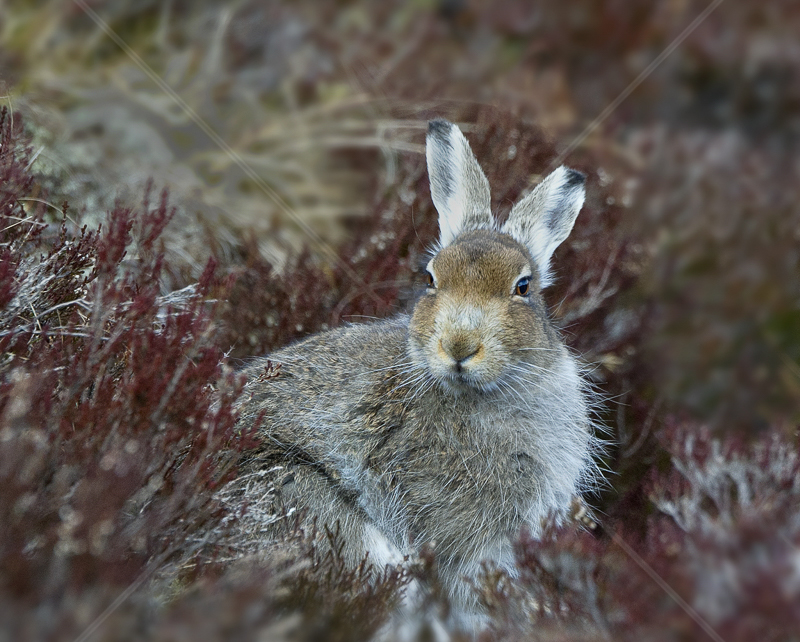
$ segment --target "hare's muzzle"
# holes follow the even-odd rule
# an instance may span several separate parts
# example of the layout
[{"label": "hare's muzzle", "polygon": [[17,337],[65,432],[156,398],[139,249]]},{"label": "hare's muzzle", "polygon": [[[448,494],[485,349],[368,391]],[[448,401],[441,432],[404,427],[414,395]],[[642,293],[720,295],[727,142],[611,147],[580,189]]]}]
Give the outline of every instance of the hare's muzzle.
[{"label": "hare's muzzle", "polygon": [[483,347],[477,338],[462,334],[456,334],[443,337],[439,340],[438,355],[453,371],[459,373],[465,370],[471,362],[476,362],[480,360]]},{"label": "hare's muzzle", "polygon": [[500,372],[493,364],[501,352],[499,328],[501,324],[497,313],[488,305],[482,305],[466,293],[453,294],[441,292],[434,313],[433,331],[423,345],[431,373],[446,384],[461,387],[483,387],[493,384]]}]

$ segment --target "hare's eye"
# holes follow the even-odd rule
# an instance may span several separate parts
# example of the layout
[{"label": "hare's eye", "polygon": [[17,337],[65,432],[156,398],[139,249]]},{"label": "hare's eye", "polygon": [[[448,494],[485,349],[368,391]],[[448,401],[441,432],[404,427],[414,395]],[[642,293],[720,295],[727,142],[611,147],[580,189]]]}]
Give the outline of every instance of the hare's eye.
[{"label": "hare's eye", "polygon": [[426,284],[428,288],[433,288],[434,286],[434,280],[433,276],[430,271],[426,271],[425,274]]},{"label": "hare's eye", "polygon": [[515,287],[515,295],[524,297],[529,295],[530,291],[530,279],[527,277],[522,277],[517,283]]}]

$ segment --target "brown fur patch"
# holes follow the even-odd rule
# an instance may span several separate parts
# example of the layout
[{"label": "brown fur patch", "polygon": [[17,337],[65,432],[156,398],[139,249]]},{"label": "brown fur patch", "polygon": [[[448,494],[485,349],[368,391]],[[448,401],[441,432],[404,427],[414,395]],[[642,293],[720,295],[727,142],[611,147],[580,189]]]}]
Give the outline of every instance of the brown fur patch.
[{"label": "brown fur patch", "polygon": [[[508,235],[484,230],[478,230],[465,233],[459,236],[454,243],[446,247],[433,259],[432,266],[438,288],[463,290],[464,294],[474,292],[479,296],[504,296],[510,293],[517,279],[524,271],[532,277],[532,287],[538,283],[538,277],[533,260],[528,252],[523,246]],[[531,289],[538,290],[538,286]]]}]

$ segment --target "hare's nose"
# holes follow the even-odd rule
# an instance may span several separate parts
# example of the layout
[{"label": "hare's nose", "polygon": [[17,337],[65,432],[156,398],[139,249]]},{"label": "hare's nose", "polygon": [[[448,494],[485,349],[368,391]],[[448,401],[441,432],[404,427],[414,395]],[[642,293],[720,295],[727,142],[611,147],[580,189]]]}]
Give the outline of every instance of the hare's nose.
[{"label": "hare's nose", "polygon": [[479,343],[462,336],[446,337],[440,340],[440,347],[441,351],[455,362],[454,366],[457,371],[460,371],[465,363],[479,352],[481,347]]}]

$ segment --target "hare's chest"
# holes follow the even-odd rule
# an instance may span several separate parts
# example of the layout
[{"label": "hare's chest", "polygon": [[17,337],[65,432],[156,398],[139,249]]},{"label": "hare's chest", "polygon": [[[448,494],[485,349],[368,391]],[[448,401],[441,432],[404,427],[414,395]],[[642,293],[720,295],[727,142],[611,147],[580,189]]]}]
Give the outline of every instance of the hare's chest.
[{"label": "hare's chest", "polygon": [[453,419],[450,424],[417,431],[397,450],[393,474],[401,486],[407,508],[418,520],[430,522],[438,529],[446,523],[457,529],[463,529],[480,522],[498,534],[516,530],[537,500],[542,481],[543,468],[537,457],[535,444],[526,425],[506,416],[503,426],[495,424],[489,426],[458,417]]}]

